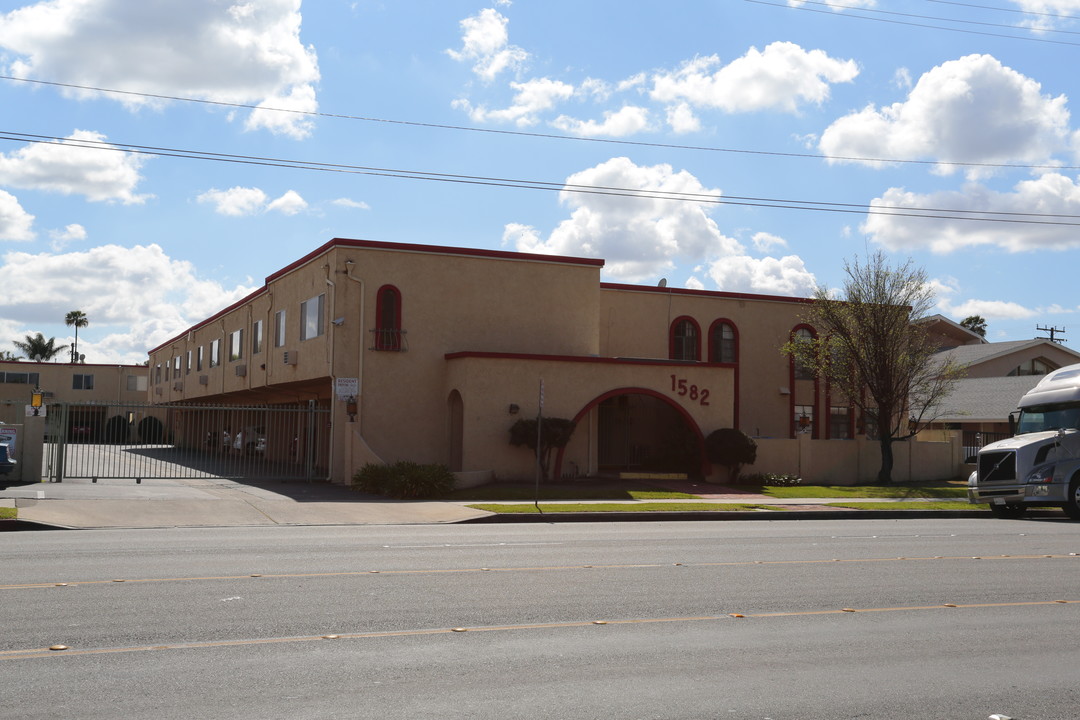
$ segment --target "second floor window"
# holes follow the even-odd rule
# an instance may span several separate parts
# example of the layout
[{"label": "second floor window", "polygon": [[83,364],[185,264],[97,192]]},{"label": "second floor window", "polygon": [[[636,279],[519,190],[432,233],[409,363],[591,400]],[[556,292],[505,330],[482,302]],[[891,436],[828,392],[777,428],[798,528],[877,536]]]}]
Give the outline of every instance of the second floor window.
[{"label": "second floor window", "polygon": [[689,318],[679,318],[673,323],[671,331],[669,355],[672,360],[696,361],[700,359],[700,334],[699,329],[695,321]]},{"label": "second floor window", "polygon": [[262,352],[263,346],[263,320],[258,320],[253,323],[252,328],[252,355]]},{"label": "second floor window", "polygon": [[275,313],[275,329],[274,347],[282,347],[285,345],[286,335],[286,310],[281,310]]},{"label": "second floor window", "polygon": [[400,291],[395,287],[387,285],[379,289],[376,300],[376,326],[373,331],[375,336],[374,349],[379,350],[397,351],[402,349],[401,309],[401,298]]},{"label": "second floor window", "polygon": [[[810,380],[814,378],[813,369],[800,360],[798,356],[793,357],[794,369],[794,376],[796,380]],[[808,344],[813,342],[814,338],[813,333],[808,329],[804,327],[797,329],[793,335],[794,342],[802,344],[804,343]]]},{"label": "second floor window", "polygon": [[210,353],[209,366],[212,368],[221,364],[221,339],[216,339],[211,342],[210,349]]},{"label": "second floor window", "polygon": [[229,357],[230,361],[235,361],[241,359],[243,354],[243,329],[239,329],[232,332],[229,337]]},{"label": "second floor window", "polygon": [[308,340],[323,335],[325,331],[324,311],[325,307],[325,294],[320,294],[301,303],[300,313],[301,317],[301,329],[300,340]]},{"label": "second floor window", "polygon": [[737,362],[737,346],[735,329],[733,325],[725,322],[717,322],[712,326],[710,341],[710,362],[733,363]]},{"label": "second floor window", "polygon": [[94,374],[75,374],[73,377],[72,389],[77,390],[94,390]]}]

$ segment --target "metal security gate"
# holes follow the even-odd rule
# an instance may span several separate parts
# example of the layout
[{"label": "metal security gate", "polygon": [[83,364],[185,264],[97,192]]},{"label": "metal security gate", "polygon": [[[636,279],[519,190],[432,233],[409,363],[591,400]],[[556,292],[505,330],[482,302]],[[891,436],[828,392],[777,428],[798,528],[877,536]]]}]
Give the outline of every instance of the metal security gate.
[{"label": "metal security gate", "polygon": [[69,478],[88,478],[94,481],[107,478],[153,479],[221,478],[249,480],[323,480],[329,477],[329,409],[312,401],[302,406],[257,406],[52,403],[49,409],[49,423],[46,433],[46,473],[48,481],[59,482]]}]

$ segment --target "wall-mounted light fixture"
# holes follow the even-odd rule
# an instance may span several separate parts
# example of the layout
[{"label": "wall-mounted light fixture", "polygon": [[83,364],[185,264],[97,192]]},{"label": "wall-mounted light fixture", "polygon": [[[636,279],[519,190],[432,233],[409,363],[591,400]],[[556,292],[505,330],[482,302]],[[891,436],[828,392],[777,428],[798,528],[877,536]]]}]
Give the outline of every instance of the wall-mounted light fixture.
[{"label": "wall-mounted light fixture", "polygon": [[509,406],[509,414],[516,414],[518,413],[520,409],[518,405],[513,403],[512,402]]}]

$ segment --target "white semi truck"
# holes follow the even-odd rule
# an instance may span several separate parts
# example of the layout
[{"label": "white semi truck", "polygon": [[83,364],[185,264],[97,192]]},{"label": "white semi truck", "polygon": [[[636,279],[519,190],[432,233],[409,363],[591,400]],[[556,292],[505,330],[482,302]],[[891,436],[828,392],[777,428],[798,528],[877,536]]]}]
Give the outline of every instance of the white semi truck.
[{"label": "white semi truck", "polygon": [[1080,364],[1065,367],[1050,373],[1020,399],[1018,419],[1010,418],[1010,425],[1015,425],[1013,437],[986,445],[978,451],[976,471],[968,479],[968,496],[971,503],[988,503],[993,514],[1003,517],[1016,517],[1031,507],[1061,507],[1071,519],[1080,520]]}]

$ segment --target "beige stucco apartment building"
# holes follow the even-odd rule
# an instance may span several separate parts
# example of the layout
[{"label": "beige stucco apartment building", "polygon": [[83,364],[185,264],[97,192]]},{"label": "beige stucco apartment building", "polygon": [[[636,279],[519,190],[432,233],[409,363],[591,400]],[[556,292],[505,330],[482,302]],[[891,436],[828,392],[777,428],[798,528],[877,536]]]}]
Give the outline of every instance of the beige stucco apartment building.
[{"label": "beige stucco apartment building", "polygon": [[0,422],[11,424],[23,423],[27,406],[31,404],[32,390],[41,389],[46,406],[56,403],[75,403],[81,407],[69,417],[69,432],[86,433],[103,429],[107,421],[118,412],[120,407],[147,401],[148,367],[140,365],[78,364],[54,362],[0,361]]},{"label": "beige stucco apartment building", "polygon": [[[433,246],[335,239],[267,278],[263,287],[149,352],[149,397],[152,402],[292,405],[310,403],[329,410],[328,427],[318,450],[329,478],[344,483],[364,462],[444,462],[457,472],[501,479],[531,479],[535,463],[530,451],[509,445],[509,427],[518,419],[543,415],[577,420],[574,438],[556,460],[556,471],[561,478],[631,471],[678,471],[707,476],[712,470],[703,453],[703,437],[720,428],[737,427],[754,437],[834,442],[852,439],[863,429],[853,410],[816,379],[805,379],[780,348],[795,335],[815,332],[803,323],[806,299],[604,283],[599,280],[603,260]],[[267,454],[295,452],[296,437],[267,438]]]}]

